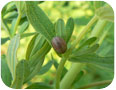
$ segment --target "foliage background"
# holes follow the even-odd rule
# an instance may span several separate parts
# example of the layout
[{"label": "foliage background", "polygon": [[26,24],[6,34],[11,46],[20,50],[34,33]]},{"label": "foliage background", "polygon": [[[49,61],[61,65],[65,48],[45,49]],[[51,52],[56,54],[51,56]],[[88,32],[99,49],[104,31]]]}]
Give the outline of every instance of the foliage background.
[{"label": "foliage background", "polygon": [[[75,39],[82,30],[87,23],[88,23],[91,18],[95,13],[94,6],[93,7],[93,2],[88,1],[69,1],[71,2],[65,1],[47,1],[40,4],[39,5],[48,16],[53,23],[55,23],[59,18],[63,18],[64,21],[66,22],[66,21],[69,17],[73,17],[73,18],[75,22],[75,26],[72,38],[71,37],[71,41],[75,40]],[[85,73],[83,77],[77,82],[75,83],[73,87],[76,88],[78,88],[84,85],[98,81],[105,80],[112,80],[114,75],[112,72],[113,71],[105,70],[96,66],[88,65],[89,66],[85,67],[84,72]],[[113,55],[114,53],[114,28],[112,28],[103,42],[98,52],[101,55]],[[42,75],[38,75],[31,80],[33,82],[43,81],[50,84],[53,84],[55,77],[56,70],[55,69],[53,65],[50,70],[46,74]],[[26,48],[28,44],[31,39],[31,37],[28,37],[21,40],[19,50],[18,48],[17,56],[19,60],[25,58]],[[52,49],[46,57],[45,64],[51,59],[51,55],[52,53],[58,62],[59,57],[56,54],[53,49]],[[1,55],[5,54],[7,53],[7,49],[9,42],[8,40],[7,43],[3,44],[1,47]],[[4,29],[2,28],[1,27],[2,37],[2,38],[7,37],[8,37],[8,35]],[[33,32],[35,31],[31,25],[30,24],[25,33],[28,32]],[[70,62],[67,62],[65,66],[68,70],[71,64]],[[96,87],[93,88],[102,88],[107,86],[105,85],[106,86]],[[85,36],[85,38],[90,36],[89,35],[89,34]],[[9,23],[9,27],[11,24],[12,23]]]}]

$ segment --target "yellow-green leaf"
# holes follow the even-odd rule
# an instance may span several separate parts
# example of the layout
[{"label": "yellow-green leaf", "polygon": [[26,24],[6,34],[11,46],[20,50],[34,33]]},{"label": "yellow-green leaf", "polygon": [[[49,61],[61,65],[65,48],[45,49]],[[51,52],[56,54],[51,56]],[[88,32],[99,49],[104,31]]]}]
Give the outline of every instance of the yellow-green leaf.
[{"label": "yellow-green leaf", "polygon": [[34,2],[28,1],[24,2],[26,3],[26,14],[28,18],[28,19],[36,31],[42,34],[46,39],[46,41],[47,39],[50,45],[51,43],[51,41],[54,36],[55,36],[54,27],[54,26],[47,16],[41,8],[37,5],[36,1]]},{"label": "yellow-green leaf", "polygon": [[17,50],[19,45],[20,39],[20,35],[18,34],[12,38],[8,47],[7,56],[7,61],[8,65],[13,77],[14,77],[16,65],[18,61],[17,60],[16,53],[17,55]]}]

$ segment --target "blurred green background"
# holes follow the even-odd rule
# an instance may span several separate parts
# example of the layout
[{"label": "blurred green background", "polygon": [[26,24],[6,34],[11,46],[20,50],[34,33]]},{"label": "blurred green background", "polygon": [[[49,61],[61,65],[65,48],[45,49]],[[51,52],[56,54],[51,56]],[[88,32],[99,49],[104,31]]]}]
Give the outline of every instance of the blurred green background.
[{"label": "blurred green background", "polygon": [[[75,25],[75,26],[72,38],[71,37],[71,41],[75,40],[75,39],[89,21],[95,13],[95,8],[94,10],[93,2],[91,1],[55,1],[46,1],[40,4],[39,5],[48,16],[53,23],[54,23],[60,18],[61,18],[66,22],[69,17],[71,17],[74,19]],[[112,80],[114,75],[112,71],[102,69],[102,68],[97,67],[90,65],[88,65],[84,70],[85,74],[80,80],[73,85],[74,88],[78,88],[84,85],[98,81],[105,80]],[[100,48],[99,53],[102,55],[113,55],[114,53],[114,28],[112,28],[111,32],[109,32],[103,43]],[[43,81],[50,84],[53,84],[54,82],[56,71],[53,65],[50,70],[46,73],[43,75],[38,75],[31,80],[33,82]],[[32,36],[30,37],[26,37],[28,38],[21,39],[20,44],[20,46],[17,53],[18,60],[24,59],[25,57],[26,49],[28,45],[29,41],[30,41]],[[55,58],[59,63],[59,58],[56,54],[52,48],[51,50],[47,56],[44,64],[46,64],[51,58],[51,53]],[[7,43],[3,44],[1,47],[1,55],[5,54],[6,55],[9,42],[8,40]],[[5,31],[2,26],[1,30],[2,34],[2,38],[8,37],[8,35],[6,31]],[[25,33],[30,32],[36,32],[30,24],[29,26]],[[70,62],[67,62],[65,66],[68,70],[70,68],[71,64]],[[96,88],[102,88],[107,86],[106,84],[105,86],[97,87],[93,87]],[[85,36],[85,38],[89,36],[89,34]],[[11,24],[12,23],[8,23],[10,27]],[[106,48],[103,47],[105,46]],[[108,50],[105,49],[107,48]]]}]

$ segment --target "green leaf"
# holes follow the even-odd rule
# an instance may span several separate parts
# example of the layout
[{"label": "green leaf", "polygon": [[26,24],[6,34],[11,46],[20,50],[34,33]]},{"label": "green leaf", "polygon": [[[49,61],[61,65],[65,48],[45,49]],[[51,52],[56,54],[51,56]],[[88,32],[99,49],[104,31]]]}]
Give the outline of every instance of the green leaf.
[{"label": "green leaf", "polygon": [[6,7],[6,12],[10,12],[16,10],[16,7],[14,2],[12,1],[8,3]]},{"label": "green leaf", "polygon": [[78,49],[80,49],[88,45],[88,46],[95,42],[97,39],[96,37],[91,37],[93,38],[90,38],[84,42],[84,43],[80,45]]},{"label": "green leaf", "polygon": [[31,55],[30,56],[34,55],[39,49],[40,51],[40,49],[44,44],[46,40],[45,39],[42,35],[39,34],[36,38],[33,49],[32,50]]},{"label": "green leaf", "polygon": [[26,55],[26,60],[29,60],[30,55],[32,50],[34,46],[35,41],[38,34],[37,34],[35,35],[34,35],[32,39],[30,41],[27,48]]},{"label": "green leaf", "polygon": [[52,89],[54,88],[49,85],[42,82],[38,82],[40,83],[34,83],[27,87],[26,89]]},{"label": "green leaf", "polygon": [[30,59],[29,57],[29,65],[31,68],[31,72],[32,72],[26,80],[25,82],[29,81],[31,79],[37,74],[38,74],[41,68],[44,61],[45,56],[49,51],[51,48],[51,47],[47,41],[43,46],[44,47],[40,47],[42,48],[36,52]]},{"label": "green leaf", "polygon": [[114,22],[114,12],[112,8],[113,7],[111,7],[108,5],[105,6],[100,8],[96,10],[96,15],[101,19],[103,19],[109,21]]},{"label": "green leaf", "polygon": [[21,39],[23,39],[23,38],[31,36],[37,34],[37,32],[33,32],[31,33],[25,33],[21,34]]},{"label": "green leaf", "polygon": [[63,20],[64,19],[58,19],[55,25],[55,28],[56,36],[58,36],[64,39],[65,41],[65,32],[64,34],[65,30],[65,24]]},{"label": "green leaf", "polygon": [[55,36],[54,27],[54,26],[47,16],[39,6],[37,6],[36,2],[33,2],[29,1],[24,3],[26,3],[26,14],[28,18],[28,19],[36,31],[40,33],[48,40],[49,44],[51,44],[51,41],[54,36]]},{"label": "green leaf", "polygon": [[21,33],[25,32],[28,27],[29,23],[27,21],[23,23],[20,27],[18,31],[18,33],[23,34]]},{"label": "green leaf", "polygon": [[8,12],[3,18],[7,20],[11,20],[17,17],[18,13],[15,11],[11,11],[13,12]]},{"label": "green leaf", "polygon": [[2,55],[1,58],[1,76],[2,80],[4,83],[6,85],[10,87],[12,80],[12,76],[7,64],[6,60],[6,56],[4,55]]},{"label": "green leaf", "polygon": [[79,81],[84,75],[84,70],[80,71],[77,75],[76,78],[73,83],[72,85]]},{"label": "green leaf", "polygon": [[113,67],[114,63],[114,56],[104,57],[102,57],[94,53],[87,53],[89,54],[85,54],[78,56],[73,56],[69,58],[69,61],[74,62],[88,63],[96,64],[104,67],[104,66],[109,68],[110,65],[112,69],[114,66]]},{"label": "green leaf", "polygon": [[47,43],[49,42],[45,42],[43,46],[44,47],[42,47],[29,59],[30,61],[29,63],[32,69],[33,66],[34,68],[36,64],[37,65],[39,59],[43,59],[47,53],[48,53],[51,48],[51,46]]},{"label": "green leaf", "polygon": [[50,60],[47,64],[43,66],[38,74],[39,75],[45,74],[51,67],[53,63],[54,62]]},{"label": "green leaf", "polygon": [[99,44],[96,44],[91,47],[89,48],[83,48],[74,52],[73,55],[75,56],[79,56],[85,54],[93,53],[94,52],[99,48]]},{"label": "green leaf", "polygon": [[16,64],[17,64],[17,59],[16,55],[19,44],[20,40],[20,35],[18,34],[12,38],[8,47],[7,54],[7,61],[8,65],[13,77],[14,77]]},{"label": "green leaf", "polygon": [[74,29],[74,22],[72,18],[69,18],[66,24],[66,28],[65,32],[66,36],[66,43],[67,41],[67,44],[70,39]]},{"label": "green leaf", "polygon": [[30,74],[31,73],[29,64],[27,60],[22,60],[22,61],[24,64],[24,82]]},{"label": "green leaf", "polygon": [[4,38],[1,38],[1,45],[5,44],[9,39],[10,41],[10,38],[8,37]]},{"label": "green leaf", "polygon": [[12,88],[17,89],[21,89],[22,86],[24,81],[24,78],[27,77],[28,73],[26,73],[28,69],[29,72],[29,68],[25,66],[27,65],[27,64],[26,60],[22,60],[17,64],[16,69],[15,78],[11,86]]},{"label": "green leaf", "polygon": [[12,20],[10,31],[10,34],[12,37],[13,33],[15,30],[14,31],[16,23],[17,19],[16,18]]}]

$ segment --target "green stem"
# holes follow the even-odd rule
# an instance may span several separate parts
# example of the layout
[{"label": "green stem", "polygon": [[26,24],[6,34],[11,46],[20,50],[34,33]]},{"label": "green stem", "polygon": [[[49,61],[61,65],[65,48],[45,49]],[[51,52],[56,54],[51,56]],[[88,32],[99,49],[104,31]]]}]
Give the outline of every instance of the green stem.
[{"label": "green stem", "polygon": [[18,17],[17,18],[16,24],[15,25],[14,30],[12,34],[12,38],[15,34],[17,29],[21,19],[22,14],[19,13]]},{"label": "green stem", "polygon": [[81,34],[80,32],[80,34],[75,41],[71,47],[71,49],[73,49],[77,46],[75,45],[79,45],[77,44],[81,41],[79,40],[83,40],[82,39],[87,32],[89,31],[91,26],[97,21],[98,17],[95,15],[91,20],[85,27],[82,32]]},{"label": "green stem", "polygon": [[56,75],[56,89],[59,89],[60,84],[60,80],[63,68],[64,68],[64,65],[67,59],[66,58],[62,58],[57,70]]},{"label": "green stem", "polygon": [[104,80],[106,81],[101,81],[93,83],[90,84],[79,88],[80,89],[86,89],[91,88],[97,86],[106,85],[104,84],[109,84],[113,81],[111,80]]},{"label": "green stem", "polygon": [[3,18],[3,16],[1,16],[1,24],[2,24],[4,29],[8,32],[8,33],[10,37],[10,30],[6,23],[5,22]]},{"label": "green stem", "polygon": [[99,20],[94,28],[91,33],[91,36],[89,37],[99,37],[99,36],[103,30],[103,29],[107,23],[107,21],[105,20]]},{"label": "green stem", "polygon": [[75,79],[77,75],[81,70],[83,68],[84,64],[78,63],[73,63],[71,68],[70,69],[66,74],[64,78],[62,80],[60,84],[60,88],[62,89],[66,89],[70,88],[71,85]]},{"label": "green stem", "polygon": [[[72,63],[72,68],[69,69],[68,73],[66,73],[66,74],[62,81],[61,80],[60,88],[69,88],[73,82],[77,75],[79,73],[83,66],[83,64],[79,63],[74,63],[73,65]],[[70,49],[66,52],[66,55],[70,55],[70,54],[72,51],[84,36],[89,30],[90,28],[97,20],[98,19],[97,16],[94,16],[91,20],[85,27],[83,30],[83,31],[77,38],[71,47],[72,48],[68,48]]]}]

